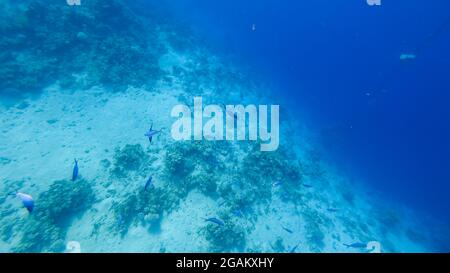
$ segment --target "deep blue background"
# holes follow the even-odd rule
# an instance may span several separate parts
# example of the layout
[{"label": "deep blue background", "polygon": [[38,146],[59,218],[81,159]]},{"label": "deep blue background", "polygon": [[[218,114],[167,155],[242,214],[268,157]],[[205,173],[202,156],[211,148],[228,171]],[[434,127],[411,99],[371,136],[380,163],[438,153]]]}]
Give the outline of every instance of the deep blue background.
[{"label": "deep blue background", "polygon": [[[295,104],[300,119],[311,127],[325,148],[329,158],[389,198],[408,204],[417,210],[450,221],[450,24],[444,25],[450,18],[450,0],[382,0],[382,7],[369,7],[364,0],[344,0],[340,1],[322,0],[250,0],[246,1],[230,0],[178,0],[168,1],[177,16],[195,29],[214,47],[220,52],[233,55],[235,60],[251,67],[255,73],[275,86],[279,97]],[[415,53],[418,57],[414,61],[403,62],[399,60],[400,53]],[[251,31],[254,23],[257,31]]]}]

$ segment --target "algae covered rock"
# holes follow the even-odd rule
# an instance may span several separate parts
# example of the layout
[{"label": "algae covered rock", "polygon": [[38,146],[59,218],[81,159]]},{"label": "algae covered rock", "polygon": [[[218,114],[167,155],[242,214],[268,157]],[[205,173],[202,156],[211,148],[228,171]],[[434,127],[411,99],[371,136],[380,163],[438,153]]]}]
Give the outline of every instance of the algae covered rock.
[{"label": "algae covered rock", "polygon": [[118,232],[123,236],[126,234],[130,225],[139,223],[153,225],[158,224],[164,213],[167,213],[174,209],[179,202],[180,198],[169,191],[162,188],[154,188],[147,191],[144,190],[138,191],[134,194],[128,194],[120,200],[113,203],[112,210],[115,220],[113,229]]},{"label": "algae covered rock", "polygon": [[290,201],[298,199],[301,193],[300,183],[302,178],[296,158],[285,150],[281,148],[273,153],[261,152],[258,145],[254,145],[252,149],[243,157],[234,176],[223,183],[219,187],[219,193],[231,203],[236,203],[242,206],[252,205],[258,203],[266,203],[270,201],[272,196],[274,183],[278,181],[282,182],[278,189],[283,194],[289,197]]},{"label": "algae covered rock", "polygon": [[92,188],[88,181],[81,179],[74,182],[66,180],[55,181],[48,190],[40,194],[36,200],[35,210],[28,218],[24,219],[23,228],[21,231],[21,236],[18,244],[12,248],[14,252],[63,252],[65,244],[65,237],[67,229],[74,217],[81,214],[92,205],[95,200]]},{"label": "algae covered rock", "polygon": [[43,192],[38,199],[38,205],[36,210],[35,217],[46,218],[56,223],[62,223],[73,214],[81,212],[88,208],[95,201],[92,188],[89,182],[86,180],[81,179],[74,182],[66,180],[55,181],[50,187],[48,191]]},{"label": "algae covered rock", "polygon": [[251,180],[260,181],[260,178],[266,178],[271,180],[272,182],[276,179],[281,179],[287,182],[291,182],[296,183],[300,181],[301,177],[300,169],[295,157],[282,147],[276,151],[272,152],[263,152],[259,151],[258,145],[255,145],[252,151],[249,152],[244,159],[242,166],[242,171],[246,173]]},{"label": "algae covered rock", "polygon": [[306,206],[302,208],[301,213],[303,217],[305,225],[306,233],[306,238],[310,251],[315,252],[321,252],[325,246],[325,241],[324,243],[325,236],[324,231],[324,227],[330,227],[331,223],[329,218],[315,210]]},{"label": "algae covered rock", "polygon": [[0,95],[17,96],[26,91],[32,91],[36,92],[58,80],[60,84],[79,87],[81,83],[76,81],[75,73],[82,73],[86,75],[84,83],[87,87],[95,85],[106,85],[116,87],[122,87],[130,85],[141,86],[153,82],[160,77],[161,72],[157,64],[157,60],[164,48],[158,39],[156,30],[159,26],[155,20],[145,20],[121,0],[104,1],[100,0],[90,0],[75,8],[58,0],[32,0],[23,5],[11,0],[3,0],[8,2],[9,6],[17,7],[14,12],[2,14],[0,32],[2,39],[0,43]]},{"label": "algae covered rock", "polygon": [[197,189],[206,195],[210,195],[215,193],[220,179],[225,171],[223,160],[223,156],[226,152],[226,145],[219,143],[204,142],[202,143],[198,142],[190,143],[179,142],[172,145],[167,149],[164,159],[164,173],[167,178],[173,185],[186,193],[193,189]]},{"label": "algae covered rock", "polygon": [[320,226],[316,223],[312,221],[308,223],[306,227],[307,231],[306,239],[307,239],[309,249],[313,252],[322,252],[323,249],[325,245],[324,240],[325,236]]},{"label": "algae covered rock", "polygon": [[170,177],[181,177],[186,175],[192,171],[194,167],[192,162],[188,159],[191,151],[189,144],[180,143],[176,143],[167,148],[164,162],[165,170],[166,174]]},{"label": "algae covered rock", "polygon": [[206,171],[201,168],[197,171],[195,171],[188,176],[186,180],[189,189],[197,189],[201,192],[206,195],[210,195],[216,192],[217,186],[218,177],[215,176],[214,173],[208,172]]},{"label": "algae covered rock", "polygon": [[216,252],[220,252],[241,251],[245,248],[246,240],[246,231],[239,221],[237,221],[231,217],[223,216],[223,226],[215,223],[208,223],[204,230],[203,230],[205,238],[210,244],[211,251]]},{"label": "algae covered rock", "polygon": [[116,149],[114,157],[114,167],[112,171],[113,174],[119,177],[124,177],[130,172],[139,170],[147,160],[147,156],[140,144],[131,145],[127,144],[124,148],[120,149]]}]

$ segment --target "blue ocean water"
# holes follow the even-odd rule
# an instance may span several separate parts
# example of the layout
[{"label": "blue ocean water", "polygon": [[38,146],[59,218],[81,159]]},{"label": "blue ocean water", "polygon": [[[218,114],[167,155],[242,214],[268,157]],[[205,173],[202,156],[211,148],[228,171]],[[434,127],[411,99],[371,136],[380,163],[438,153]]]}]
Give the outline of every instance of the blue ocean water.
[{"label": "blue ocean water", "polygon": [[[450,158],[450,77],[450,4],[444,0],[381,1],[381,6],[369,6],[366,1],[211,0],[80,0],[80,6],[63,0],[5,0],[0,3],[0,191],[0,252],[405,252],[448,252],[450,217]],[[198,111],[192,101],[200,96],[205,104],[217,103],[220,110],[226,104],[280,104],[280,145],[276,151],[262,152],[258,141],[180,141],[174,137],[174,107],[181,104],[195,115]],[[224,110],[223,117],[238,119],[238,115]],[[251,124],[250,119],[243,124],[250,130],[262,124]]]},{"label": "blue ocean water", "polygon": [[[450,149],[450,65],[450,4],[446,0],[430,1],[414,0],[382,1],[381,6],[370,6],[364,1],[291,1],[287,0],[275,1],[268,0],[248,1],[213,1],[201,0],[195,1],[169,1],[178,16],[190,24],[216,48],[251,67],[257,76],[269,81],[275,86],[279,97],[291,104],[284,106],[297,111],[298,116],[314,130],[331,158],[354,175],[361,178],[373,188],[381,191],[385,197],[404,202],[425,214],[431,214],[445,221],[450,221],[450,174],[448,170]],[[401,61],[400,54],[416,54],[416,59],[409,61]]]}]

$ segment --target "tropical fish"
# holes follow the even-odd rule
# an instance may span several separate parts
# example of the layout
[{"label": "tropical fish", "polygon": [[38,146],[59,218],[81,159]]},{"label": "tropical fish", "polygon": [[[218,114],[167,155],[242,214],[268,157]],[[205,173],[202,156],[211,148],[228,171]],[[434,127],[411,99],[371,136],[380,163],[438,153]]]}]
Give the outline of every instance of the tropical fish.
[{"label": "tropical fish", "polygon": [[356,243],[349,244],[345,244],[343,245],[349,248],[366,248],[367,246],[367,244],[365,243],[360,242],[356,242]]},{"label": "tropical fish", "polygon": [[332,212],[337,212],[340,210],[336,208],[328,208],[327,211]]},{"label": "tropical fish", "polygon": [[303,183],[302,184],[303,186],[307,188],[312,188],[313,186],[309,184]]},{"label": "tropical fish", "polygon": [[211,222],[216,224],[220,226],[223,226],[225,223],[221,220],[217,218],[213,217],[211,218],[206,218],[205,221]]},{"label": "tropical fish", "polygon": [[162,128],[159,130],[154,130],[152,129],[153,125],[153,121],[150,128],[144,135],[144,136],[148,137],[149,141],[152,142],[153,135],[154,136],[158,134],[161,133],[164,128]]},{"label": "tropical fish", "polygon": [[150,176],[146,182],[144,186],[144,190],[147,190],[148,187],[152,187],[153,188],[154,186],[152,182],[152,176]]},{"label": "tropical fish", "polygon": [[293,231],[283,226],[281,226],[283,230],[285,230],[287,232],[292,234],[293,232]]},{"label": "tropical fish", "polygon": [[72,181],[75,181],[77,179],[79,170],[78,163],[77,159],[74,159],[74,162],[75,164],[73,168]]},{"label": "tropical fish", "polygon": [[13,193],[9,195],[15,195],[21,199],[23,205],[28,211],[30,213],[33,211],[34,207],[34,201],[31,195],[26,194],[24,193],[18,192],[14,194],[15,193]]}]

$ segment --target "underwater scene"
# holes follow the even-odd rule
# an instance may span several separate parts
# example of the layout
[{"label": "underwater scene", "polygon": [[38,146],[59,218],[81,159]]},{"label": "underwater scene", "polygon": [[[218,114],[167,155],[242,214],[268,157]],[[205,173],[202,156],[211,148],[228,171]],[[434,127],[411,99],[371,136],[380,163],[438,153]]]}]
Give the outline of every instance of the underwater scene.
[{"label": "underwater scene", "polygon": [[0,0],[0,253],[177,253],[204,252],[259,253],[371,253],[450,252],[450,3],[446,0],[366,0],[340,1],[318,0],[216,0]]}]

